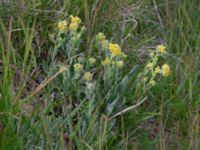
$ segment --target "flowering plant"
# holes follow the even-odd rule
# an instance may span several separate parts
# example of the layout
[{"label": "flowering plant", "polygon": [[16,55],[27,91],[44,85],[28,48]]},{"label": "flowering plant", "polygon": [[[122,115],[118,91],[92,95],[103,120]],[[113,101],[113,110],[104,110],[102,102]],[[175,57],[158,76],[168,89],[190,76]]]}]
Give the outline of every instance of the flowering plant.
[{"label": "flowering plant", "polygon": [[[61,91],[59,97],[65,100],[66,106],[60,105],[63,117],[67,117],[67,111],[71,119],[67,127],[72,129],[67,132],[73,133],[72,126],[79,126],[82,132],[81,137],[86,141],[93,140],[97,140],[100,134],[93,131],[103,131],[96,129],[100,126],[102,126],[102,121],[108,122],[111,119],[116,118],[121,110],[126,100],[125,94],[131,80],[134,76],[137,65],[133,66],[127,74],[123,75],[123,66],[125,68],[127,56],[120,46],[121,45],[109,41],[103,33],[98,33],[93,40],[92,47],[94,50],[90,55],[81,49],[82,42],[84,41],[82,37],[86,29],[82,24],[82,20],[78,17],[70,16],[69,20],[60,21],[58,24],[58,33],[55,39],[53,39],[55,46],[51,50],[51,72],[53,72],[57,65],[62,64],[57,60],[57,56],[60,52],[64,59],[62,63],[66,68],[66,71],[61,75],[57,81],[59,86],[58,90]],[[156,49],[150,53],[151,59],[147,64],[143,72],[138,75],[138,83],[147,90],[156,84],[156,79],[158,74],[162,74],[166,78],[170,73],[170,65],[164,64],[161,68],[157,65],[159,57],[165,55],[166,49],[164,45],[159,45]],[[111,131],[115,124],[113,124],[106,128],[106,132]],[[77,123],[76,115],[80,118]],[[106,138],[103,138],[103,143],[107,141]]]}]

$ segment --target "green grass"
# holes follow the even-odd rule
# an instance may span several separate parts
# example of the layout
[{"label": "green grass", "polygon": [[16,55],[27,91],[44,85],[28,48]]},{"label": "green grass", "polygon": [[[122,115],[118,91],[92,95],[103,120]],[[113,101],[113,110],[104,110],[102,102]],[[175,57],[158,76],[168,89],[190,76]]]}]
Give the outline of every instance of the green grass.
[{"label": "green grass", "polygon": [[[196,0],[82,0],[40,0],[36,1],[14,0],[9,3],[0,1],[0,150],[25,149],[106,149],[123,149],[148,150],[160,149],[165,150],[169,149],[198,150],[200,146],[200,66],[200,15],[200,2]],[[128,57],[125,61],[125,68],[116,76],[104,75],[100,68],[94,71],[97,78],[97,88],[91,92],[86,90],[82,82],[67,79],[73,76],[73,69],[72,65],[77,59],[71,58],[72,53],[85,57],[102,55],[95,44],[95,35],[99,32],[104,32],[108,39],[120,44]],[[155,48],[160,43],[166,44],[169,55],[158,63],[169,63],[171,68],[171,75],[167,78],[158,78],[156,86],[146,90],[137,85],[141,82],[138,74],[144,70],[144,66],[149,59],[148,51]],[[72,14],[80,17],[87,30],[82,36],[83,42],[65,46],[56,41],[57,35],[56,25],[59,21],[67,18]],[[72,72],[68,74],[58,68],[67,64]],[[135,105],[146,97],[145,102],[123,113],[119,112]],[[127,73],[136,66],[136,70],[129,74]],[[73,51],[77,46],[81,51]]]}]

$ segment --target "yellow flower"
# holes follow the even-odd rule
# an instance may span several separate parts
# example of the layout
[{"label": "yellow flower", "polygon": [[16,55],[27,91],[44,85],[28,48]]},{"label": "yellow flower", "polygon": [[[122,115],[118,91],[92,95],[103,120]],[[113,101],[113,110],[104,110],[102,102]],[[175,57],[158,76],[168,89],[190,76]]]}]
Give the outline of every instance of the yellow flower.
[{"label": "yellow flower", "polygon": [[67,30],[67,25],[68,25],[66,21],[60,21],[58,24],[58,29],[63,32],[66,32]]},{"label": "yellow flower", "polygon": [[124,62],[122,61],[117,61],[116,64],[118,68],[122,68],[124,66]]},{"label": "yellow flower", "polygon": [[153,63],[151,62],[149,62],[146,66],[147,69],[149,69],[153,67]]},{"label": "yellow flower", "polygon": [[106,39],[105,35],[102,33],[98,33],[97,35],[97,39],[100,41],[105,41]]},{"label": "yellow flower", "polygon": [[103,61],[103,65],[109,65],[110,64],[110,60],[111,59],[107,58]]},{"label": "yellow flower", "polygon": [[166,51],[166,47],[163,45],[158,45],[156,49],[157,51],[161,53],[165,53]]},{"label": "yellow flower", "polygon": [[79,17],[75,16],[75,17],[71,15],[70,17],[71,19],[71,23],[75,23],[80,24],[81,23],[81,19]]},{"label": "yellow flower", "polygon": [[89,59],[89,63],[92,65],[96,63],[96,59],[92,57],[90,58]]},{"label": "yellow flower", "polygon": [[117,44],[110,43],[109,45],[109,49],[112,54],[112,55],[117,56],[122,55],[121,49],[119,45]]},{"label": "yellow flower", "polygon": [[78,28],[78,23],[71,23],[69,26],[69,30],[72,31],[76,31]]},{"label": "yellow flower", "polygon": [[79,72],[83,69],[83,65],[79,64],[80,63],[75,63],[73,66],[75,71],[78,72]]},{"label": "yellow flower", "polygon": [[166,77],[170,75],[170,69],[169,65],[165,64],[162,66],[162,73],[164,77]]},{"label": "yellow flower", "polygon": [[87,72],[85,73],[83,79],[84,77],[84,80],[88,81],[92,80],[92,74],[89,72]]},{"label": "yellow flower", "polygon": [[150,83],[152,86],[155,86],[156,84],[155,80],[151,80]]},{"label": "yellow flower", "polygon": [[161,72],[161,70],[159,66],[158,65],[155,69],[155,74],[157,74]]}]

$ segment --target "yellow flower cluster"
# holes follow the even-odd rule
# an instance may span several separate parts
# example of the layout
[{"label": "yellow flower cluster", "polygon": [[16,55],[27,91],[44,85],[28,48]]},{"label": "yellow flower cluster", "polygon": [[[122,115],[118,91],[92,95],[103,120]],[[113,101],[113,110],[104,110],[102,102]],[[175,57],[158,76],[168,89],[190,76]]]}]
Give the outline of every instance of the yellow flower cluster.
[{"label": "yellow flower cluster", "polygon": [[92,74],[90,72],[86,72],[83,77],[84,79],[84,80],[88,81],[92,80]]},{"label": "yellow flower cluster", "polygon": [[[128,56],[124,53],[122,51],[119,45],[108,41],[103,33],[99,32],[101,33],[98,33],[96,37],[98,41],[99,41],[101,45],[104,50],[109,50],[109,52],[110,52],[112,56],[116,57],[119,56],[126,57]],[[108,59],[107,61],[106,59],[107,63],[103,63],[105,64],[108,64]]]},{"label": "yellow flower cluster", "polygon": [[[165,63],[162,67],[162,69],[158,66],[155,68],[154,73],[156,74],[163,73],[161,74],[165,77],[169,76],[171,71],[170,70],[170,66],[166,64]],[[151,62],[149,62],[146,66],[147,69],[152,69],[153,67],[153,63]]]},{"label": "yellow flower cluster", "polygon": [[153,67],[153,63],[151,62],[149,62],[146,66],[147,69],[151,69]]},{"label": "yellow flower cluster", "polygon": [[165,77],[169,76],[171,71],[170,72],[170,68],[169,65],[165,64],[162,66],[162,73],[164,77]]},{"label": "yellow flower cluster", "polygon": [[73,67],[74,67],[75,72],[79,72],[82,71],[83,67],[84,66],[79,63],[75,63]]},{"label": "yellow flower cluster", "polygon": [[157,74],[161,72],[161,70],[159,66],[155,68],[155,74]]},{"label": "yellow flower cluster", "polygon": [[119,68],[122,68],[124,65],[124,61],[120,60],[116,60],[115,58],[119,59],[118,58],[117,56],[128,57],[124,54],[126,53],[123,53],[119,45],[117,44],[112,43],[107,40],[106,39],[105,35],[102,33],[98,33],[96,37],[99,42],[100,42],[102,47],[104,50],[108,50],[110,52],[108,53],[110,56],[105,58],[105,60],[101,63],[105,66],[111,65],[115,66],[114,65]]},{"label": "yellow flower cluster", "polygon": [[124,61],[121,60],[117,61],[112,60],[114,61],[112,61],[108,58],[107,58],[103,61],[103,65],[107,66],[111,64],[114,65],[118,66],[116,67],[118,68],[122,68],[124,65]]},{"label": "yellow flower cluster", "polygon": [[[166,53],[166,48],[165,46],[161,44],[162,45],[158,45],[156,49],[157,52],[160,52],[158,53],[151,52],[150,55],[152,57],[153,61],[148,63],[146,66],[147,69],[153,69],[155,64],[157,63],[159,55],[159,53],[163,54]],[[166,64],[165,63],[162,67],[161,69],[158,65],[155,69],[154,72],[156,74],[162,73],[161,74],[165,77],[166,77],[170,75],[170,66]]]},{"label": "yellow flower cluster", "polygon": [[109,49],[112,55],[115,56],[121,56],[126,57],[126,56],[122,51],[119,45],[117,44],[110,43],[109,45]]},{"label": "yellow flower cluster", "polygon": [[[83,65],[82,65],[79,63],[75,63],[73,67],[74,67],[75,72],[79,74],[82,70],[83,69]],[[90,72],[86,72],[83,77],[84,80],[88,81],[92,80],[92,74]]]},{"label": "yellow flower cluster", "polygon": [[88,60],[91,65],[95,64],[96,63],[96,59],[92,57],[90,58],[88,59],[90,60]]},{"label": "yellow flower cluster", "polygon": [[58,29],[62,32],[66,32],[67,30],[67,25],[68,25],[66,21],[61,21],[59,22],[58,23]]},{"label": "yellow flower cluster", "polygon": [[79,17],[75,17],[71,15],[70,18],[71,18],[71,22],[69,26],[69,30],[72,31],[76,31],[78,29],[80,22],[81,24],[81,19]]},{"label": "yellow flower cluster", "polygon": [[[147,84],[148,85],[151,87],[156,85],[156,83],[155,78],[157,74],[162,74],[162,76],[167,77],[169,76],[171,72],[170,70],[170,66],[167,64],[162,65],[162,67],[158,66],[155,65],[157,64],[160,54],[162,54],[166,53],[166,47],[163,45],[158,45],[155,52],[151,51],[150,53],[151,59],[152,57],[152,61],[148,62],[146,65],[146,70],[144,75],[145,75],[143,79],[143,83],[144,81],[145,85],[147,81]],[[150,71],[151,76],[150,80],[148,83],[147,80],[148,82],[148,77],[146,75],[150,74],[149,73]]]},{"label": "yellow flower cluster", "polygon": [[109,49],[111,53],[115,56],[121,55],[121,49],[119,45],[117,44],[110,43],[109,45]]},{"label": "yellow flower cluster", "polygon": [[103,61],[103,65],[109,65],[110,64],[110,60],[111,59],[107,58]]},{"label": "yellow flower cluster", "polygon": [[71,23],[75,23],[80,24],[81,23],[81,19],[79,17],[75,16],[75,18],[72,14],[70,17],[71,19]]},{"label": "yellow flower cluster", "polygon": [[97,39],[100,41],[105,41],[106,39],[105,35],[104,34],[100,32],[100,33],[97,34]]},{"label": "yellow flower cluster", "polygon": [[97,34],[96,38],[100,43],[103,49],[108,49],[109,45],[109,41],[107,40],[106,39],[106,38],[104,34],[100,32],[100,33]]},{"label": "yellow flower cluster", "polygon": [[161,44],[162,45],[158,45],[156,49],[158,52],[162,53],[166,53],[166,47],[165,46]]},{"label": "yellow flower cluster", "polygon": [[76,31],[78,28],[78,24],[76,23],[71,23],[69,26],[69,30],[72,31]]},{"label": "yellow flower cluster", "polygon": [[124,66],[124,62],[121,60],[116,62],[116,66],[119,68],[122,68]]}]

